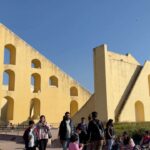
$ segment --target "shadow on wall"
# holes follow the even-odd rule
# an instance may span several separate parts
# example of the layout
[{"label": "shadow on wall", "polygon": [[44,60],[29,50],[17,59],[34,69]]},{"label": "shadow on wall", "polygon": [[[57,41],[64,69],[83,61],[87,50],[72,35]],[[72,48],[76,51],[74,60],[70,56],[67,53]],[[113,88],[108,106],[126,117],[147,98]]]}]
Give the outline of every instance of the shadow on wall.
[{"label": "shadow on wall", "polygon": [[[0,118],[1,122],[1,125],[8,125],[14,118],[14,99],[8,96],[6,97],[4,97],[1,104],[1,110],[0,114],[1,114]],[[18,124],[20,125],[25,125],[23,124],[27,125],[29,120],[34,120],[36,123],[39,119],[40,115],[40,100],[38,99],[33,99],[31,100],[30,109],[30,113],[28,118],[26,119],[28,120],[26,120],[21,123]]]},{"label": "shadow on wall", "polygon": [[1,109],[1,120],[5,122],[7,119],[7,113],[8,103],[5,103],[3,107]]},{"label": "shadow on wall", "polygon": [[125,105],[125,104],[129,97],[138,78],[142,70],[142,67],[140,66],[139,65],[136,69],[136,70],[132,76],[128,83],[128,85],[125,90],[121,97],[121,98],[115,110],[115,121],[118,122],[119,122],[119,119],[121,118],[119,118],[122,111]]},{"label": "shadow on wall", "polygon": [[9,122],[14,119],[13,118],[14,104],[14,100],[10,97],[6,96],[8,97],[6,97],[2,100],[2,104],[1,107],[2,105],[1,110],[1,120],[6,123],[10,123]]}]

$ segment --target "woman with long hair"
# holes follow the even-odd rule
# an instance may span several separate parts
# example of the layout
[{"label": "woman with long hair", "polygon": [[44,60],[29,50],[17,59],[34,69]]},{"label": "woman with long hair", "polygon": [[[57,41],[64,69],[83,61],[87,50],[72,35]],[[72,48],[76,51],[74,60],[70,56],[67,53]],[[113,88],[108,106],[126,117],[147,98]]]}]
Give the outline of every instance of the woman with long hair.
[{"label": "woman with long hair", "polygon": [[47,145],[48,141],[49,138],[52,138],[50,137],[49,136],[50,130],[50,126],[47,124],[46,119],[44,115],[41,115],[40,118],[39,122],[38,122],[36,127],[37,129],[38,136],[38,140],[39,150],[46,150]]}]

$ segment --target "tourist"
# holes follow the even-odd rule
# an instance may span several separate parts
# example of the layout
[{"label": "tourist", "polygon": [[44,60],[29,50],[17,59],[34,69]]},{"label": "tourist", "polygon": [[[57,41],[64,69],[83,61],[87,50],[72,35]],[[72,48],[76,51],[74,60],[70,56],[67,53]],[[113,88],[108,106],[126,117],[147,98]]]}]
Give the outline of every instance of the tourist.
[{"label": "tourist", "polygon": [[80,136],[81,132],[81,127],[79,126],[77,126],[74,134],[76,134],[78,137],[78,144],[82,143],[81,142]]},{"label": "tourist", "polygon": [[34,121],[30,120],[32,121],[29,121],[29,126],[25,131],[23,135],[23,137],[25,144],[25,149],[28,150],[36,150],[36,145],[35,144],[36,138],[36,134],[34,128],[35,130]]},{"label": "tourist", "polygon": [[89,123],[88,128],[88,134],[89,140],[91,144],[90,145],[90,150],[102,150],[104,143],[104,128],[103,123],[99,120],[97,119],[98,115],[98,113],[96,112],[92,112],[92,119]]},{"label": "tourist", "polygon": [[112,150],[120,150],[120,148],[122,144],[122,138],[119,134],[118,136],[114,138],[114,142],[112,148]]},{"label": "tourist", "polygon": [[38,134],[38,142],[39,150],[46,150],[47,145],[48,141],[48,139],[52,137],[50,130],[50,126],[47,124],[46,119],[44,115],[41,115],[40,118],[39,122],[38,122],[36,127]]},{"label": "tourist", "polygon": [[145,133],[140,142],[140,146],[143,148],[150,148],[150,132],[149,131],[145,131]]},{"label": "tourist", "polygon": [[133,149],[135,146],[135,144],[133,140],[128,134],[127,132],[124,132],[122,138],[122,143],[121,150],[133,150]]},{"label": "tourist", "polygon": [[69,148],[69,150],[82,150],[84,146],[83,144],[81,145],[79,145],[78,140],[79,142],[79,138],[77,134],[73,134],[70,139]]},{"label": "tourist", "polygon": [[67,150],[67,148],[69,145],[70,140],[71,136],[74,132],[74,126],[72,121],[70,117],[70,113],[68,112],[66,112],[64,117],[63,118],[63,119],[60,124],[59,128],[59,132],[58,134],[60,139],[61,145],[62,143],[63,150]]},{"label": "tourist", "polygon": [[112,147],[114,140],[114,133],[113,120],[111,119],[110,118],[106,124],[105,135],[107,149],[110,150],[112,149]]},{"label": "tourist", "polygon": [[[88,127],[85,121],[85,119],[83,116],[81,119],[81,122],[76,126],[81,129],[81,133],[79,135],[80,143],[85,144],[87,143],[87,133]],[[86,146],[84,146],[84,150],[86,150]]]}]

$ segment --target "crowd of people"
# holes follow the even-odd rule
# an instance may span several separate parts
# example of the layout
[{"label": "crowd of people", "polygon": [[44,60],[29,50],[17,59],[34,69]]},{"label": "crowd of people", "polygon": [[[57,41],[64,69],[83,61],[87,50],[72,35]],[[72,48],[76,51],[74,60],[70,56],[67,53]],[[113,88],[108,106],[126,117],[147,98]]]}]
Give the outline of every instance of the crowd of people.
[{"label": "crowd of people", "polygon": [[[115,133],[114,129],[113,120],[109,119],[104,128],[103,122],[97,119],[98,118],[98,114],[97,112],[93,112],[89,115],[88,119],[88,123],[86,123],[86,121],[84,117],[81,118],[81,122],[79,123],[75,126],[70,116],[70,112],[66,112],[60,124],[58,134],[61,145],[63,150],[139,150],[143,149],[147,150],[150,149],[150,132],[146,131],[139,145],[135,145],[134,140],[129,135],[127,132],[122,132],[124,133],[120,136],[116,136]],[[52,137],[50,129],[50,127],[46,122],[45,116],[41,115],[39,122],[35,125],[33,121],[29,121],[29,128],[26,129],[23,136],[25,143],[26,150],[36,150],[36,146],[40,150],[46,150],[48,139]]]}]

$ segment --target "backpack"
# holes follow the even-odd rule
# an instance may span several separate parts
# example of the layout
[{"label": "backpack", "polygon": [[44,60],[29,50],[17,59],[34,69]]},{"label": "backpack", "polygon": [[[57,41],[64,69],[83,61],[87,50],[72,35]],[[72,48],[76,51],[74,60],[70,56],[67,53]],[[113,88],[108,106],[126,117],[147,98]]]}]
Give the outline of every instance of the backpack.
[{"label": "backpack", "polygon": [[104,138],[105,134],[103,129],[102,128],[102,124],[100,129],[100,122],[97,120],[98,121],[94,120],[93,123],[98,130],[100,138]]}]

